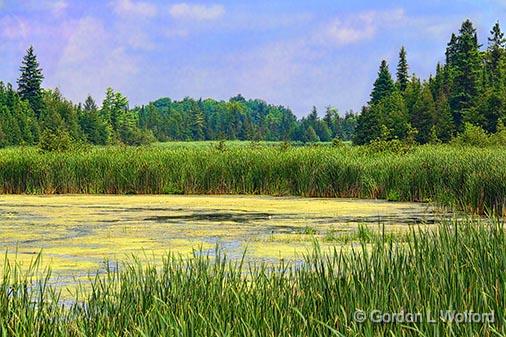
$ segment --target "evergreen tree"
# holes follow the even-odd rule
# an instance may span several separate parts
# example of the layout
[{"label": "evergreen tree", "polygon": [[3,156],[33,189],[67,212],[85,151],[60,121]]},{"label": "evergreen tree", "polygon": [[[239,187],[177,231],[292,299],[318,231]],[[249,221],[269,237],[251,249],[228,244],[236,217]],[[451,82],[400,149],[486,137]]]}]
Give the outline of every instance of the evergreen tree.
[{"label": "evergreen tree", "polygon": [[20,77],[17,82],[18,84],[18,92],[21,98],[27,100],[38,118],[40,116],[43,106],[43,102],[41,85],[44,78],[32,46],[31,45],[23,59],[20,69],[21,73]]},{"label": "evergreen tree", "polygon": [[434,126],[437,134],[437,138],[443,142],[449,142],[452,138],[455,131],[455,127],[453,118],[449,104],[448,99],[444,92],[440,92],[437,99],[435,103],[436,107],[436,112],[434,120]]},{"label": "evergreen tree", "polygon": [[407,107],[409,116],[412,116],[414,113],[414,108],[419,98],[422,94],[422,85],[420,79],[413,75],[407,86],[406,90],[404,93],[404,99],[406,106]]},{"label": "evergreen tree", "polygon": [[504,49],[506,41],[504,37],[504,33],[502,32],[498,21],[496,23],[490,32],[490,36],[491,35],[488,39],[488,45],[486,61],[487,63],[487,80],[489,83],[489,85],[496,88],[504,86]]},{"label": "evergreen tree", "polygon": [[481,88],[481,60],[476,31],[471,21],[466,20],[460,29],[457,44],[457,51],[455,59],[452,63],[452,68],[454,72],[454,76],[452,92],[450,103],[456,127],[459,131],[463,129],[463,119],[465,114],[472,114],[477,102]]},{"label": "evergreen tree", "polygon": [[204,115],[198,104],[195,102],[193,102],[192,107],[191,114],[192,112],[192,140],[203,140],[204,138],[205,132],[205,122]]},{"label": "evergreen tree", "polygon": [[458,40],[457,36],[453,33],[452,32],[451,38],[447,46],[446,53],[445,52],[446,60],[446,64],[449,66],[453,66],[455,62],[456,56],[457,58],[458,48]]},{"label": "evergreen tree", "polygon": [[416,138],[417,142],[424,144],[428,142],[431,135],[431,130],[434,124],[436,109],[434,100],[428,84],[424,84],[422,92],[414,106],[414,108],[411,117],[411,125],[418,130]]},{"label": "evergreen tree", "polygon": [[312,126],[310,126],[305,130],[304,141],[307,142],[313,143],[315,142],[319,142],[320,140],[316,132]]},{"label": "evergreen tree", "polygon": [[374,107],[363,107],[360,114],[358,115],[356,128],[352,139],[354,144],[358,145],[362,145],[367,144],[374,140],[379,138],[381,133],[381,129],[382,121],[378,109]]},{"label": "evergreen tree", "polygon": [[107,126],[105,122],[100,118],[98,111],[98,107],[92,97],[88,96],[86,99],[83,107],[80,111],[79,117],[80,126],[88,142],[93,144],[102,145],[109,143],[110,139],[110,130]]},{"label": "evergreen tree", "polygon": [[406,55],[406,51],[404,47],[402,47],[399,54],[399,62],[397,68],[397,85],[399,89],[403,92],[406,90],[408,83],[409,79],[408,70],[408,65]]},{"label": "evergreen tree", "polygon": [[387,63],[384,59],[381,63],[378,74],[378,77],[374,83],[373,88],[371,95],[371,99],[369,103],[372,105],[378,102],[382,99],[392,94],[395,90],[395,85],[389,70]]},{"label": "evergreen tree", "polygon": [[331,136],[332,138],[336,136],[338,126],[340,119],[340,118],[335,108],[331,108],[330,106],[326,108],[326,112],[324,117],[323,120],[327,125],[327,126],[331,132]]},{"label": "evergreen tree", "polygon": [[403,96],[398,92],[394,92],[393,94],[385,98],[376,105],[379,110],[380,120],[382,121],[382,125],[386,126],[392,139],[405,139],[407,135],[409,127],[409,117],[407,108]]}]

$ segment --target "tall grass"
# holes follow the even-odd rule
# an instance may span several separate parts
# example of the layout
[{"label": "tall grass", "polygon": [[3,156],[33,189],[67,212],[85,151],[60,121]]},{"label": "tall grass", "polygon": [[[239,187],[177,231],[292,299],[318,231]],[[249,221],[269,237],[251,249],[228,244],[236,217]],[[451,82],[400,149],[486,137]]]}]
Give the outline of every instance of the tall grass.
[{"label": "tall grass", "polygon": [[[4,268],[0,296],[0,327],[4,335],[35,336],[401,336],[501,336],[505,335],[506,236],[502,225],[469,222],[444,224],[437,231],[413,230],[408,240],[398,244],[384,236],[376,236],[372,243],[364,243],[327,255],[315,251],[306,257],[305,263],[276,266],[245,264],[240,261],[230,262],[220,255],[215,258],[197,255],[191,260],[168,255],[160,268],[133,262],[124,267],[93,279],[91,289],[78,295],[75,304],[64,306],[60,305],[58,292],[46,286],[47,277],[31,288],[33,282],[8,265]],[[373,310],[390,313],[432,313],[433,323],[423,320],[413,323],[380,323],[355,321],[354,314],[358,309],[365,312],[367,318]],[[493,313],[495,321],[486,323],[448,323],[439,319],[440,310],[454,310],[458,312]]]},{"label": "tall grass", "polygon": [[199,194],[255,194],[321,197],[393,198],[404,201],[436,201],[482,212],[491,209],[501,211],[506,203],[506,148],[491,148],[483,149],[468,147],[461,148],[441,145],[417,147],[407,153],[373,153],[365,148],[355,147],[291,147],[285,148],[280,146],[234,147],[219,150],[214,147],[182,147],[158,146],[142,148],[130,148],[110,147],[60,153],[44,153],[32,148],[19,148],[0,150],[0,193],[121,193],[149,194],[172,193]]}]

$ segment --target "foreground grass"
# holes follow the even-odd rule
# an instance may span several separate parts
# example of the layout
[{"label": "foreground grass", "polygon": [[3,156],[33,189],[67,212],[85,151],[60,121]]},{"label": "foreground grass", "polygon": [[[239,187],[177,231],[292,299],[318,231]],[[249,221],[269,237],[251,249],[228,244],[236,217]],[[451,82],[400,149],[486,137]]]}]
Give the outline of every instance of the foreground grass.
[{"label": "foreground grass", "polygon": [[373,153],[366,148],[345,146],[340,148],[324,147],[247,146],[218,148],[214,146],[179,147],[157,146],[142,148],[115,147],[99,148],[60,153],[43,153],[33,148],[13,148],[0,150],[0,193],[27,193],[50,194],[74,193],[163,194],[253,194],[328,197],[374,198],[407,201],[434,201],[483,213],[487,210],[502,211],[506,202],[506,148],[463,148],[443,146],[421,146],[401,154],[385,152]]},{"label": "foreground grass", "polygon": [[[46,286],[47,278],[33,284],[28,274],[20,274],[18,269],[5,264],[0,295],[0,327],[4,335],[29,336],[332,336],[501,336],[505,335],[506,236],[502,225],[479,224],[468,221],[463,223],[443,224],[438,231],[413,230],[409,239],[397,244],[386,236],[369,237],[363,244],[325,255],[316,252],[308,256],[303,265],[244,265],[240,262],[230,262],[219,256],[215,259],[199,256],[189,260],[168,256],[160,268],[134,263],[96,278],[91,282],[91,290],[78,292],[76,303],[62,307],[58,292]],[[431,313],[436,322],[373,323],[368,320],[362,323],[354,320],[354,313],[361,309],[366,315],[376,309],[384,313]],[[487,323],[467,323],[443,322],[439,317],[440,310],[454,310],[458,312],[493,313],[495,321]]]}]

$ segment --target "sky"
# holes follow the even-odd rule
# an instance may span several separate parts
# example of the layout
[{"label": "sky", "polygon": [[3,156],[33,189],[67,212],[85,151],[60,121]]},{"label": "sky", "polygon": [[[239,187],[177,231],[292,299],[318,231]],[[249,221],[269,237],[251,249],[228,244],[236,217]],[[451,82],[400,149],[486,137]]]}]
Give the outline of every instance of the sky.
[{"label": "sky", "polygon": [[259,0],[249,1],[237,0],[207,1],[113,0],[0,0],[0,79],[15,84],[21,59],[30,45],[34,46],[45,75],[44,88],[59,88],[66,97],[77,103],[91,95],[100,103],[108,86],[128,96],[131,106],[144,104],[162,97],[181,99],[185,97],[227,99],[240,93],[247,98],[260,98],[270,103],[289,106],[298,117],[308,114],[314,105],[322,114],[326,106],[334,106],[342,113],[351,109],[357,112],[367,100],[381,60],[386,59],[394,73],[400,46],[406,46],[410,71],[425,78],[433,72],[438,61],[443,61],[445,47],[452,32],[457,32],[462,21],[469,17],[477,27],[480,41],[485,47],[490,30],[495,22],[506,14],[506,0],[402,1]]}]

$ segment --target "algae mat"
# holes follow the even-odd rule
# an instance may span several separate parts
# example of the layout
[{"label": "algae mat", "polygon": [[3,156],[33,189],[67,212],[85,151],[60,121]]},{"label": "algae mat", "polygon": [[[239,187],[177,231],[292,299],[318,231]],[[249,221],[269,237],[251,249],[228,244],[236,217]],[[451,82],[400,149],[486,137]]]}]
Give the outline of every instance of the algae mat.
[{"label": "algae mat", "polygon": [[45,196],[0,196],[0,247],[22,263],[29,261],[42,251],[45,263],[50,264],[54,273],[62,278],[81,277],[104,269],[107,261],[120,261],[135,256],[142,258],[158,259],[169,251],[187,256],[196,250],[200,253],[213,254],[217,245],[233,258],[240,257],[245,250],[248,258],[263,259],[296,258],[310,250],[316,237],[320,239],[323,248],[329,248],[339,243],[323,239],[327,233],[345,233],[354,230],[359,222],[375,226],[382,224],[391,231],[409,224],[420,223],[429,224],[434,222],[434,210],[423,204],[364,200],[303,198],[282,198],[259,196],[165,196],[137,195],[133,196],[83,195]]}]

